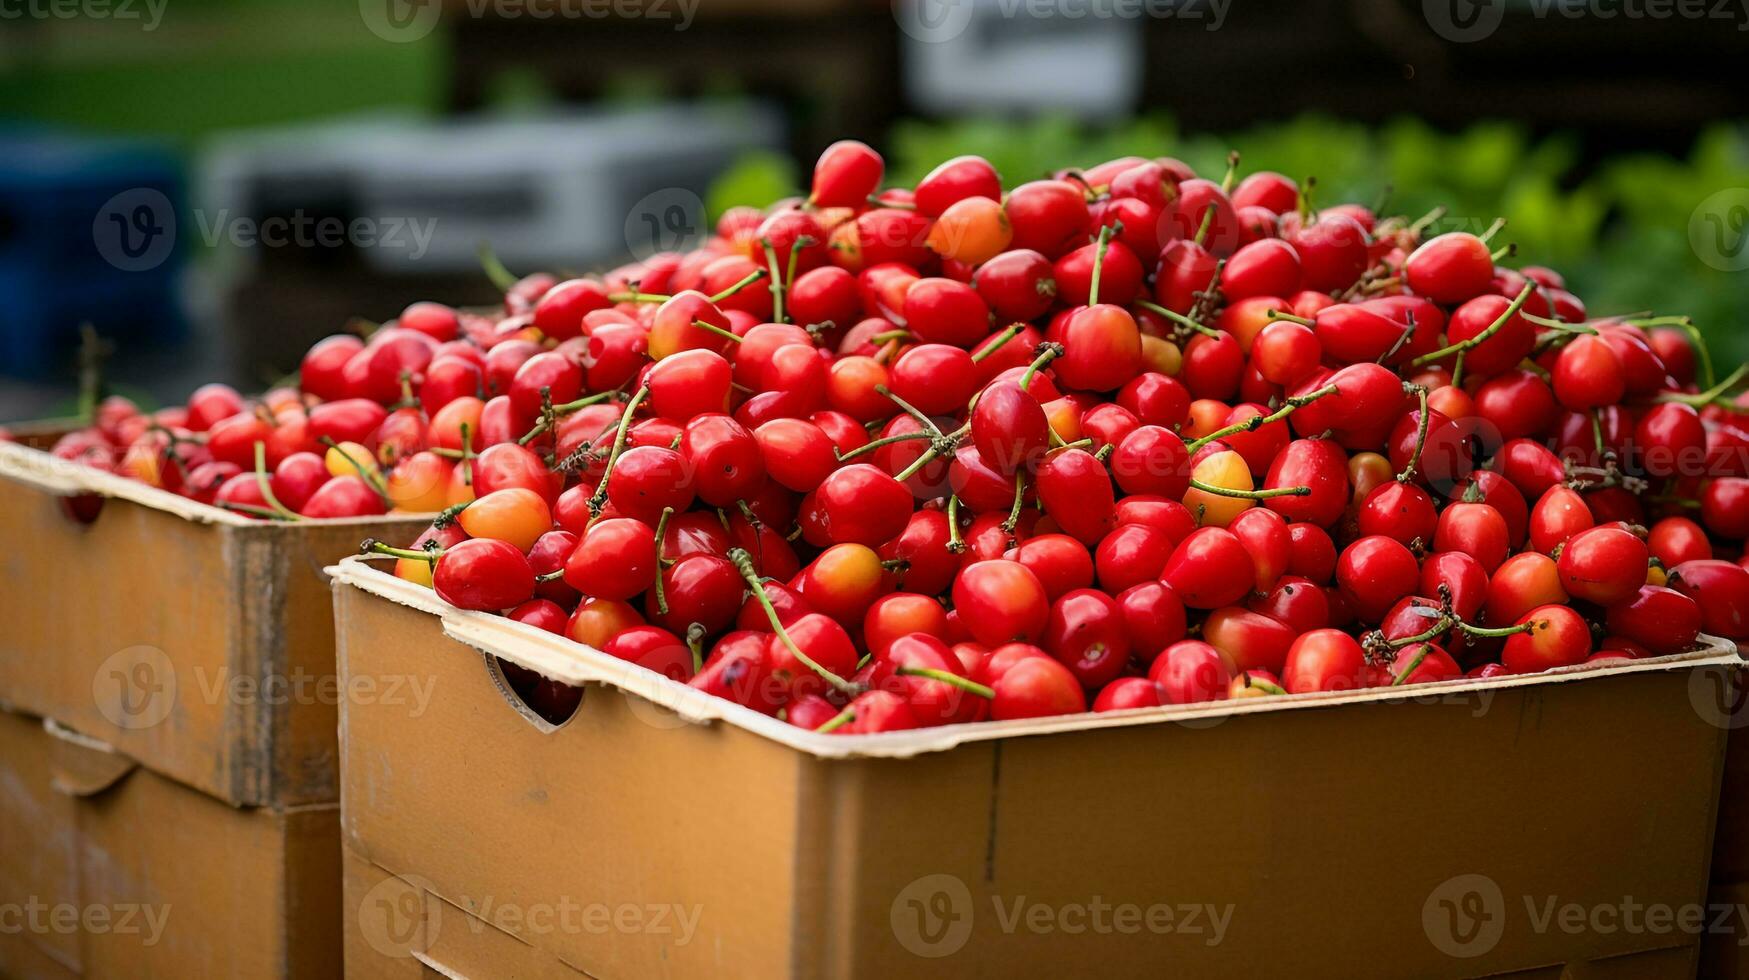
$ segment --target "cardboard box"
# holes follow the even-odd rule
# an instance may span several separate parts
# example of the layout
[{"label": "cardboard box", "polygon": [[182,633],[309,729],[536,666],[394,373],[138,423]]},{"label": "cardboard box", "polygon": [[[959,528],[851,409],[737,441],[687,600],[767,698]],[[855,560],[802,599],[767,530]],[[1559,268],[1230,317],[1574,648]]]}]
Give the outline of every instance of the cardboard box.
[{"label": "cardboard box", "polygon": [[[574,977],[1053,977],[1090,975],[1293,976],[1692,977],[1702,931],[1681,926],[1704,906],[1725,734],[1697,705],[1694,692],[1737,668],[1735,654],[1714,646],[1682,656],[1534,676],[945,728],[873,737],[804,732],[519,623],[448,608],[428,591],[352,559],[333,569],[342,683],[383,687],[417,677],[431,695],[418,705],[351,698],[342,706],[342,834],[349,856],[348,971],[360,976],[504,973]],[[578,714],[555,729],[508,695],[495,656],[586,688]]]},{"label": "cardboard box", "polygon": [[19,978],[232,976],[301,978],[336,977],[340,970],[341,895],[336,805],[238,809],[147,770],[109,747],[28,715],[0,711],[0,904],[0,975]]},{"label": "cardboard box", "polygon": [[[258,521],[54,457],[26,445],[0,443],[0,527],[5,528],[0,578],[0,701],[101,740],[154,771],[232,804],[288,806],[338,800],[333,623],[324,565],[353,552],[367,536],[405,545],[429,524],[428,519],[406,517],[329,520],[290,524]],[[82,495],[104,497],[95,522],[81,524],[64,513],[63,499]]]},{"label": "cardboard box", "polygon": [[1702,951],[1703,976],[1730,980],[1749,978],[1749,836],[1742,831],[1749,826],[1749,674],[1740,673],[1733,684],[1721,684],[1707,692],[1709,705],[1720,723],[1729,730],[1712,864],[1709,904],[1717,909],[1744,910],[1733,920],[1736,928],[1715,930],[1708,936]]}]

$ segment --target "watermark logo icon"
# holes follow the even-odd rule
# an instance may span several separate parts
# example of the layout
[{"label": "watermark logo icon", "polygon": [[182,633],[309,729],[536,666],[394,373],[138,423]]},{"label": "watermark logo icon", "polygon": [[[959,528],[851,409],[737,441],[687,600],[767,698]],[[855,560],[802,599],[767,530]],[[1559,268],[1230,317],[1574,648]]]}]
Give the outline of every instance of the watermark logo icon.
[{"label": "watermark logo icon", "polygon": [[1745,710],[1745,703],[1749,698],[1749,690],[1744,689],[1749,682],[1749,675],[1744,672],[1728,673],[1721,670],[1698,669],[1691,672],[1689,680],[1689,693],[1691,704],[1702,719],[1715,727],[1729,730],[1749,725],[1749,710]]},{"label": "watermark logo icon", "polygon": [[892,9],[897,24],[906,35],[924,43],[940,43],[952,40],[964,33],[973,18],[975,0],[893,0]]},{"label": "watermark logo icon", "polygon": [[93,676],[92,687],[95,704],[102,715],[118,727],[130,730],[146,729],[161,723],[170,715],[176,701],[176,673],[174,665],[163,650],[149,645],[136,645],[116,652],[102,662]]},{"label": "watermark logo icon", "polygon": [[96,212],[92,228],[93,239],[100,256],[115,268],[125,272],[139,272],[156,268],[169,258],[174,249],[177,235],[175,210],[169,198],[161,191],[151,188],[133,188],[112,196]]},{"label": "watermark logo icon", "polygon": [[1493,34],[1499,28],[1504,16],[1503,0],[1423,0],[1424,17],[1435,33],[1446,40],[1456,43],[1468,43],[1481,40]]},{"label": "watermark logo icon", "polygon": [[1711,195],[1701,202],[1691,216],[1688,231],[1691,248],[1704,264],[1721,271],[1734,272],[1749,268],[1749,188],[1736,187],[1722,190]]},{"label": "watermark logo icon", "polygon": [[660,253],[688,251],[700,247],[707,237],[706,209],[702,199],[691,190],[670,187],[643,196],[629,211],[624,224],[625,241],[630,253],[639,260],[646,260]]},{"label": "watermark logo icon", "polygon": [[1472,958],[1486,954],[1497,945],[1505,930],[1505,900],[1499,885],[1487,876],[1473,873],[1454,876],[1434,888],[1424,903],[1422,914],[1424,931],[1434,946],[1447,955],[1458,958]]},{"label": "watermark logo icon", "polygon": [[409,43],[418,41],[429,35],[436,28],[441,12],[441,0],[359,0],[359,12],[367,28],[378,37],[392,43]]},{"label": "watermark logo icon", "polygon": [[964,881],[952,874],[932,874],[915,879],[898,893],[890,907],[890,924],[895,936],[906,950],[920,957],[935,958],[950,956],[964,947],[969,940],[974,920],[971,895]]},{"label": "watermark logo icon", "polygon": [[424,896],[432,884],[419,876],[404,877],[390,876],[369,889],[362,898],[358,910],[360,933],[372,948],[386,957],[405,958],[422,949],[429,948],[440,926],[440,903],[425,903]]}]

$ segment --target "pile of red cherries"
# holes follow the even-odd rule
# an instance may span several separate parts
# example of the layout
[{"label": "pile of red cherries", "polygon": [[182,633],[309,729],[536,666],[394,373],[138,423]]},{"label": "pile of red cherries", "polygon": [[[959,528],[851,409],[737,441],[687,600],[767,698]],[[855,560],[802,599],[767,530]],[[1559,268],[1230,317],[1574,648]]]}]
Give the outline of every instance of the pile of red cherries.
[{"label": "pile of red cherries", "polygon": [[[422,302],[367,337],[331,336],[305,357],[300,387],[250,404],[227,389],[205,388],[183,409],[146,417],[115,403],[56,452],[102,457],[129,474],[268,520],[401,510],[440,512],[409,548],[364,544],[455,607],[500,613],[807,729],[855,733],[1525,673],[1685,652],[1706,634],[1749,638],[1749,573],[1737,558],[1749,529],[1749,401],[1733,397],[1743,370],[1719,379],[1693,325],[1681,317],[1594,318],[1552,269],[1502,266],[1501,227],[1431,234],[1444,217],[1381,216],[1357,204],[1318,205],[1312,188],[1270,171],[1207,180],[1176,159],[1123,158],[1005,189],[992,165],[973,155],[945,162],[912,188],[884,188],[881,156],[849,140],[821,155],[807,199],[727,212],[703,247],[568,281],[540,273],[505,283],[504,310],[485,316]],[[557,721],[573,710],[580,692],[505,662],[506,676],[533,709]]]}]

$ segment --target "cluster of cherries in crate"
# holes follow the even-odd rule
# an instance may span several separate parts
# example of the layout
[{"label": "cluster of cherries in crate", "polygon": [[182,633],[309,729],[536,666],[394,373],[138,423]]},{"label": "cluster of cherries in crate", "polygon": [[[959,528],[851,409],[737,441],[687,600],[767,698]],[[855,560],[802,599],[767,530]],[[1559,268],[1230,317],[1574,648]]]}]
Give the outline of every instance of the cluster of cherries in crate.
[{"label": "cluster of cherries in crate", "polygon": [[[263,519],[440,511],[409,549],[364,544],[453,606],[505,614],[807,729],[859,732],[1491,676],[1683,652],[1705,633],[1749,637],[1749,570],[1713,554],[1749,536],[1749,406],[1728,396],[1743,371],[1720,380],[1686,319],[1593,318],[1551,269],[1503,267],[1497,231],[1429,234],[1439,215],[1413,221],[1350,204],[1316,208],[1310,189],[1272,172],[1205,180],[1176,159],[1125,158],[1005,189],[981,157],[950,159],[911,189],[882,188],[883,160],[864,144],[844,141],[820,157],[808,199],[727,212],[706,244],[586,278],[502,275],[504,310],[487,316],[422,302],[368,336],[324,339],[303,360],[300,386],[251,403],[222,387],[202,388],[186,407],[145,416],[114,400],[55,450]],[[557,720],[575,707],[577,691],[506,663],[506,674],[531,706]]]}]

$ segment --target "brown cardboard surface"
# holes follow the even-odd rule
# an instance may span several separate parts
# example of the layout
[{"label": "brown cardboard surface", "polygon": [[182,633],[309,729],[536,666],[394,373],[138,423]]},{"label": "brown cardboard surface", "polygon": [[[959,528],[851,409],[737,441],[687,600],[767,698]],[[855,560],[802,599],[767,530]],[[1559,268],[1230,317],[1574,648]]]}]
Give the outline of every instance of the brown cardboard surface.
[{"label": "brown cardboard surface", "polygon": [[341,968],[338,822],[334,805],[238,809],[140,767],[84,738],[54,732],[38,718],[0,711],[0,886],[0,975],[18,977],[336,976]]},{"label": "brown cardboard surface", "polygon": [[[697,704],[647,672],[543,641],[516,624],[438,608],[383,574],[348,562],[335,580],[342,683],[422,677],[432,695],[421,707],[351,698],[342,707],[342,813],[345,847],[417,917],[407,958],[459,977],[483,964],[514,962],[536,976],[562,968],[596,977],[1042,977],[1150,973],[1242,977],[1290,972],[1297,976],[1692,976],[1699,934],[1680,930],[1591,928],[1585,916],[1634,903],[1679,909],[1703,905],[1725,733],[1695,696],[1736,661],[1717,649],[1624,667],[1401,691],[1315,696],[880,736],[817,736],[734,707]],[[532,724],[505,696],[482,650],[585,681],[580,712],[554,732]],[[1554,916],[1571,906],[1586,921],[1573,929]]]},{"label": "brown cardboard surface", "polygon": [[[323,564],[350,553],[368,536],[405,544],[428,523],[420,518],[340,520],[283,525],[254,521],[16,445],[0,444],[0,526],[7,528],[0,577],[0,702],[57,721],[112,745],[155,771],[238,805],[289,805],[335,801],[338,787],[331,603]],[[58,498],[77,491],[108,497],[95,523],[83,526],[64,517]]]}]

